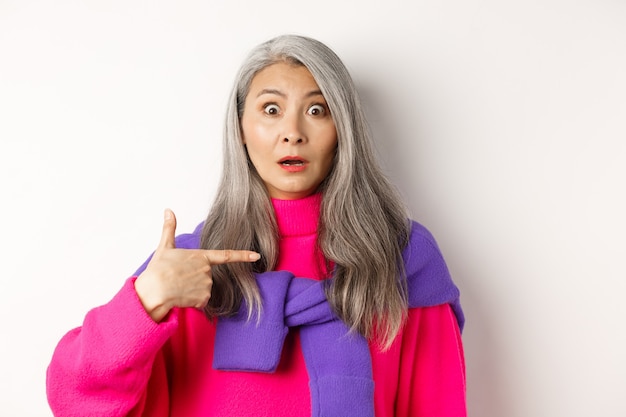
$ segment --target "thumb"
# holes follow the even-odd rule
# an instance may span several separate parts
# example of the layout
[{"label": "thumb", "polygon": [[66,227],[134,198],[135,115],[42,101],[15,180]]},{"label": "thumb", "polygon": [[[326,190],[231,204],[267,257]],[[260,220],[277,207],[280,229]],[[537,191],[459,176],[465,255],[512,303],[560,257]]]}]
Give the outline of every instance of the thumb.
[{"label": "thumb", "polygon": [[164,220],[161,238],[158,248],[161,249],[171,248],[175,248],[175,238],[176,222],[176,218],[172,210],[166,209],[164,213]]}]

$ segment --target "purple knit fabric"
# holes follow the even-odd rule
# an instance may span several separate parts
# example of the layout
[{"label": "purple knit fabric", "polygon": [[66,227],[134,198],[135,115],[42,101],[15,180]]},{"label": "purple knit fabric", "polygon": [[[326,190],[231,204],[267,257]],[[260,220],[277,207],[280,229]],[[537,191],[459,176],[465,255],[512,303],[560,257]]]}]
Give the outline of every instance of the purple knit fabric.
[{"label": "purple knit fabric", "polygon": [[[259,321],[247,321],[246,304],[242,305],[238,313],[231,317],[220,317],[217,323],[213,363],[215,369],[234,371],[261,372],[274,372],[278,366],[284,341],[289,328],[299,328],[303,353],[310,381],[312,416],[329,417],[352,415],[367,417],[374,416],[374,383],[368,342],[361,335],[349,332],[348,327],[332,311],[325,297],[324,287],[328,282],[294,277],[289,271],[274,271],[255,275],[263,302],[263,310]],[[462,331],[464,323],[464,316],[460,304],[459,291],[452,280],[444,260],[432,235],[420,224],[413,221],[409,243],[403,252],[409,298],[409,308],[416,308],[450,304]],[[176,246],[184,248],[198,248],[202,227],[201,223],[193,233],[177,237]],[[139,274],[147,265],[149,258],[135,274]]]},{"label": "purple knit fabric", "polygon": [[361,335],[349,332],[348,326],[333,313],[325,296],[323,282],[304,278],[296,278],[288,271],[260,273],[256,276],[263,302],[263,312],[260,322],[247,320],[246,305],[242,306],[237,316],[218,319],[213,362],[214,369],[235,371],[274,372],[279,364],[284,340],[289,328],[299,328],[303,354],[308,371],[313,416],[337,416],[356,415],[366,417],[374,415],[372,367],[368,343]]}]

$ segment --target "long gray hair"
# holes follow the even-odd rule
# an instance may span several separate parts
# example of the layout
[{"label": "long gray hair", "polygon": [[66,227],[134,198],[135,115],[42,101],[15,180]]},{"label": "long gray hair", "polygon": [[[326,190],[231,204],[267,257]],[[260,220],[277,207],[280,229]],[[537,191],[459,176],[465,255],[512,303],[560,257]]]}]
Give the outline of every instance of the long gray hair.
[{"label": "long gray hair", "polygon": [[358,95],[350,74],[338,56],[323,43],[307,37],[285,34],[265,42],[253,49],[239,70],[228,104],[224,134],[224,168],[217,194],[204,226],[201,245],[205,249],[245,249],[257,251],[263,256],[256,264],[236,263],[213,266],[213,293],[206,309],[207,316],[234,314],[245,299],[249,317],[260,312],[261,299],[252,273],[270,271],[275,267],[278,256],[278,230],[268,191],[249,159],[242,139],[240,123],[246,97],[253,78],[262,69],[279,62],[305,66],[315,79],[328,105],[337,131],[338,143],[333,167],[318,191],[322,193],[322,199],[317,246],[327,261],[335,264],[332,282],[327,289],[328,300],[339,316],[354,330],[388,348],[402,326],[407,308],[406,282],[402,259],[402,250],[408,242],[410,227],[407,211],[396,190],[385,177],[372,149],[371,136]]}]

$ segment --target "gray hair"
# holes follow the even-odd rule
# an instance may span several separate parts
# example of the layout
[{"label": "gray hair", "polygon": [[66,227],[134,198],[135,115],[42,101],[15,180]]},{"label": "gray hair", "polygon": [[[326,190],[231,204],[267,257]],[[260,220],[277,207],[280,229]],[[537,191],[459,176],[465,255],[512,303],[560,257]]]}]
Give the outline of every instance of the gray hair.
[{"label": "gray hair", "polygon": [[398,193],[382,172],[371,144],[371,135],[357,91],[349,72],[338,56],[322,42],[303,36],[283,35],[263,43],[252,50],[238,72],[228,103],[224,133],[224,167],[215,200],[204,225],[201,246],[207,249],[248,249],[260,252],[263,258],[256,263],[217,265],[213,268],[213,292],[205,313],[210,316],[234,314],[245,299],[249,317],[260,312],[262,302],[252,273],[270,271],[275,267],[278,256],[278,231],[268,191],[249,159],[241,135],[241,118],[246,97],[253,77],[263,69],[280,61],[306,67],[313,76],[327,103],[336,128],[338,142],[333,168],[318,190],[323,194],[317,245],[327,261],[335,264],[332,283],[327,290],[329,302],[341,318],[354,330],[388,347],[401,328],[407,309],[406,281],[402,261],[402,250],[408,241],[410,226],[407,211]]}]

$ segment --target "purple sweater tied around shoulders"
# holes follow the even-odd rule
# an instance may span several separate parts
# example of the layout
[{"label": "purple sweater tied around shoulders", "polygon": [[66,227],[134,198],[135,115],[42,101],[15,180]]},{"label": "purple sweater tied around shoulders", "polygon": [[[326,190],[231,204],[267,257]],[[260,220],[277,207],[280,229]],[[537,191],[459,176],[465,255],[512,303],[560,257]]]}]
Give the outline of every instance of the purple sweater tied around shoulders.
[{"label": "purple sweater tied around shoulders", "polygon": [[[243,302],[238,314],[231,317],[220,317],[217,323],[213,363],[214,369],[229,371],[260,372],[274,372],[279,364],[284,340],[290,328],[299,328],[302,349],[310,381],[312,417],[342,417],[348,415],[374,417],[374,386],[369,345],[366,339],[358,333],[350,332],[348,326],[335,315],[326,299],[324,288],[329,282],[296,277],[288,271],[273,271],[255,275],[262,299],[262,313],[258,321],[247,319],[247,306]],[[464,324],[464,316],[460,304],[459,291],[451,279],[448,269],[433,238],[427,230],[418,223],[413,222],[409,243],[403,252],[407,280],[409,308],[416,308],[450,304],[455,314],[461,331]],[[179,236],[176,241],[177,247],[186,248],[198,248],[202,224],[191,234]],[[136,272],[137,276],[147,265],[148,261]]]}]

